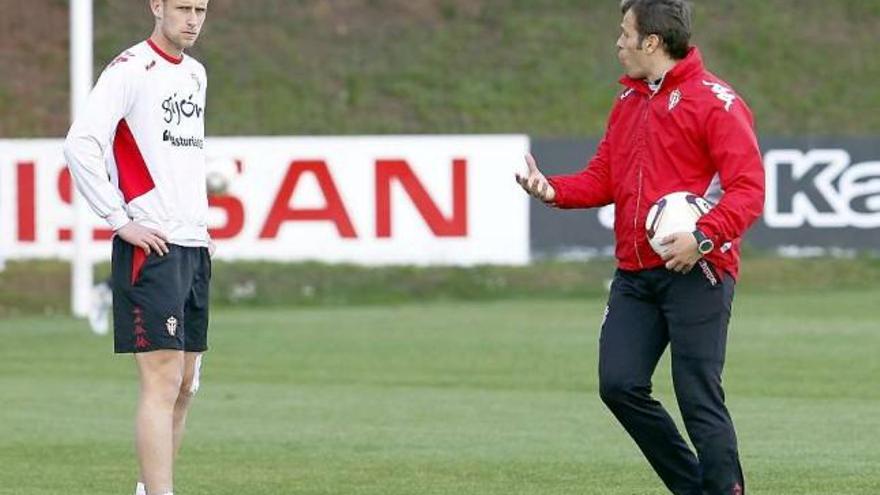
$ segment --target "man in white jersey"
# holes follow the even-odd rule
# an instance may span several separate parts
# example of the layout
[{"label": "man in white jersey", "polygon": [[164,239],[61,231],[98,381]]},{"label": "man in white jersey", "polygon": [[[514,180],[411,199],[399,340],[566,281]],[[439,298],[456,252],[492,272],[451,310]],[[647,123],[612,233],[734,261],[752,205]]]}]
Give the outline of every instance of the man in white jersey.
[{"label": "man in white jersey", "polygon": [[75,184],[93,209],[114,228],[112,271],[115,352],[134,354],[141,385],[136,420],[136,445],[141,477],[136,488],[136,494],[162,495],[173,494],[173,461],[179,449],[192,396],[198,388],[202,352],[207,351],[208,303],[212,245],[207,229],[207,201],[204,147],[204,119],[207,78],[203,65],[183,53],[196,42],[205,19],[208,0],[148,0],[156,24],[150,38],[124,51],[107,66],[93,89],[85,109],[73,124],[63,147]]}]

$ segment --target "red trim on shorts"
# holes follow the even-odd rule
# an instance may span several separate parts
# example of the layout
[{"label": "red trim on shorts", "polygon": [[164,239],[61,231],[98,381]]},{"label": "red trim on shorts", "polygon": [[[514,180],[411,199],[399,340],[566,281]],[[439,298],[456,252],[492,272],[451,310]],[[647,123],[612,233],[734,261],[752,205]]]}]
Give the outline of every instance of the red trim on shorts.
[{"label": "red trim on shorts", "polygon": [[164,59],[169,62],[173,64],[179,64],[183,61],[183,57],[175,57],[169,54],[164,51],[149,38],[146,41],[151,48],[159,55]]},{"label": "red trim on shorts", "polygon": [[146,262],[147,256],[144,250],[139,247],[133,246],[133,254],[131,270],[131,284],[134,285],[137,281],[139,277],[144,264]]},{"label": "red trim on shorts", "polygon": [[128,203],[155,188],[155,185],[135,139],[126,121],[122,119],[118,124],[113,145],[113,152],[118,174],[119,188],[123,194],[124,200]]}]

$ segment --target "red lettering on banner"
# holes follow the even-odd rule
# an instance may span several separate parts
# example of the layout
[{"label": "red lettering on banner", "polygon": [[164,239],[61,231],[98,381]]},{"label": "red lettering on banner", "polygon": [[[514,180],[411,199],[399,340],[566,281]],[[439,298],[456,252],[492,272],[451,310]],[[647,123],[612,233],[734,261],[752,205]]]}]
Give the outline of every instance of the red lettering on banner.
[{"label": "red lettering on banner", "polygon": [[233,238],[242,232],[244,224],[244,208],[241,200],[234,196],[223,194],[225,195],[209,195],[208,200],[210,207],[219,208],[225,211],[226,219],[226,223],[222,226],[209,229],[210,236],[216,240]]},{"label": "red lettering on banner", "polygon": [[72,204],[72,182],[70,173],[68,168],[64,166],[59,173],[57,183],[57,187],[59,196],[62,201],[67,204]]},{"label": "red lettering on banner", "polygon": [[17,187],[18,209],[18,240],[24,242],[34,242],[36,239],[36,234],[35,217],[36,213],[35,200],[35,167],[33,162],[19,162],[17,165]]},{"label": "red lettering on banner", "polygon": [[[260,240],[276,237],[282,224],[287,221],[329,221],[334,223],[340,236],[344,238],[357,238],[356,233],[341,198],[324,161],[293,161],[290,165],[281,187],[259,236]],[[291,208],[289,204],[301,175],[307,172],[313,174],[317,180],[327,205],[323,208],[308,209]]]},{"label": "red lettering on banner", "polygon": [[[64,204],[72,205],[73,187],[69,169],[65,165],[59,173],[57,183],[58,195]],[[94,241],[111,240],[113,233],[112,229],[106,228],[95,228],[92,235]],[[61,241],[70,241],[72,238],[72,230],[69,228],[58,228],[58,239]]]},{"label": "red lettering on banner", "polygon": [[453,163],[452,171],[453,193],[453,209],[451,217],[445,218],[405,160],[378,160],[376,166],[376,220],[377,238],[391,238],[391,180],[398,180],[433,233],[439,237],[463,237],[467,235],[467,162],[463,159],[455,159]]}]

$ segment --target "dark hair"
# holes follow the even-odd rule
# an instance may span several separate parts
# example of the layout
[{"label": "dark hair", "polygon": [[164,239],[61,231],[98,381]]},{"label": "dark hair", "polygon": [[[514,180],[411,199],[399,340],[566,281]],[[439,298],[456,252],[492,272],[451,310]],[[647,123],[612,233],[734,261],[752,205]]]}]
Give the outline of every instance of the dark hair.
[{"label": "dark hair", "polygon": [[621,4],[621,10],[623,14],[632,9],[635,16],[640,44],[647,35],[655,34],[661,39],[667,53],[674,59],[679,60],[685,58],[688,52],[691,33],[691,8],[688,2],[684,0],[623,0]]}]

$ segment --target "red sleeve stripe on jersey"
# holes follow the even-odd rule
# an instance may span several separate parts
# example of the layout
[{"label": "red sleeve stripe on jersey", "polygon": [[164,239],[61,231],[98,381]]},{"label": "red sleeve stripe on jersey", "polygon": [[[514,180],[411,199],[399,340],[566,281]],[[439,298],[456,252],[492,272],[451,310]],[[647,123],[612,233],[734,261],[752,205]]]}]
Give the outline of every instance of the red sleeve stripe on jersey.
[{"label": "red sleeve stripe on jersey", "polygon": [[125,202],[129,203],[136,198],[154,189],[155,185],[145,162],[127,122],[123,119],[118,124],[113,145],[113,152],[117,167],[119,188],[122,192]]},{"label": "red sleeve stripe on jersey", "polygon": [[183,61],[183,57],[175,57],[165,52],[157,45],[150,39],[146,39],[148,44],[156,53],[169,62],[173,64],[179,64]]}]

